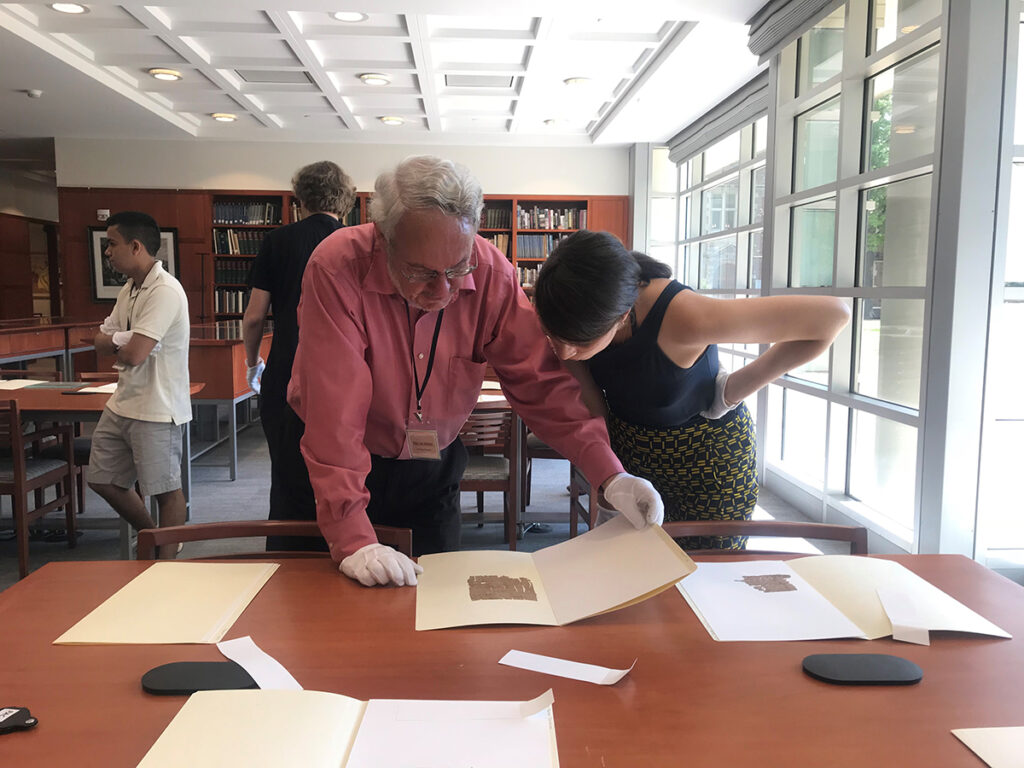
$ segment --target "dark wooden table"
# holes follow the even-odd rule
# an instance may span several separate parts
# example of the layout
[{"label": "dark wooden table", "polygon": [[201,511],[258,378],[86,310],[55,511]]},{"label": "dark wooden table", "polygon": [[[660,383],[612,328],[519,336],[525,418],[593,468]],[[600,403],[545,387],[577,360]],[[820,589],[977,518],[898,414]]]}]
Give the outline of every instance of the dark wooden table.
[{"label": "dark wooden table", "polygon": [[[771,766],[805,768],[810,766],[976,768],[983,764],[949,732],[954,728],[1021,725],[1024,682],[1024,589],[959,555],[896,556],[893,558],[1015,635],[1013,640],[934,633],[929,647],[890,640],[756,643],[715,643],[674,588],[639,605],[563,627],[484,627],[414,632],[415,589],[364,588],[339,574],[327,559],[286,560],[225,638],[249,635],[308,688],[360,698],[411,698],[527,700],[553,687],[557,737],[562,768],[637,766]],[[138,681],[149,668],[176,660],[220,660],[216,646],[52,646],[51,641],[149,565],[141,562],[52,562],[0,595],[0,706],[28,706],[40,722],[33,731],[0,736],[0,765],[24,768],[72,765],[135,766],[184,702],[183,698],[145,695]],[[804,676],[800,664],[805,655],[824,652],[890,653],[908,658],[923,667],[923,682],[910,687],[839,687]],[[498,660],[511,648],[618,668],[637,662],[631,673],[615,686],[598,686],[498,665]]]}]

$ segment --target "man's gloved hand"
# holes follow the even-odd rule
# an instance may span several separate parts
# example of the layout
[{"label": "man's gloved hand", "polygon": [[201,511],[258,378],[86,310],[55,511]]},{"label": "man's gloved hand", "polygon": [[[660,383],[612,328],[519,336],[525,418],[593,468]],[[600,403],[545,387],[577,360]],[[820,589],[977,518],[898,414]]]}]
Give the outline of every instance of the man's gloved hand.
[{"label": "man's gloved hand", "polygon": [[118,324],[114,320],[114,315],[110,315],[106,318],[105,318],[99,329],[99,331],[107,335],[112,336],[118,331],[121,330]]},{"label": "man's gloved hand", "polygon": [[262,357],[258,357],[256,364],[247,367],[246,374],[247,381],[250,388],[254,393],[259,394],[261,390],[261,383],[260,378],[265,368],[265,363]]},{"label": "man's gloved hand", "polygon": [[654,525],[661,525],[664,518],[664,507],[660,496],[649,481],[626,473],[618,473],[604,487],[603,492],[605,499],[637,528],[642,528],[649,524]]},{"label": "man's gloved hand", "polygon": [[121,348],[128,344],[132,338],[133,332],[131,331],[121,331],[119,330],[112,334],[112,342],[115,348]]},{"label": "man's gloved hand", "polygon": [[345,575],[367,586],[394,584],[396,586],[413,586],[417,584],[416,574],[421,573],[424,569],[405,555],[383,544],[375,543],[363,547],[342,560],[338,570]]},{"label": "man's gloved hand", "polygon": [[725,400],[725,390],[730,374],[724,367],[720,367],[715,383],[715,394],[712,402],[706,410],[700,412],[700,415],[709,420],[714,420],[719,419],[738,406],[739,402],[730,404]]}]

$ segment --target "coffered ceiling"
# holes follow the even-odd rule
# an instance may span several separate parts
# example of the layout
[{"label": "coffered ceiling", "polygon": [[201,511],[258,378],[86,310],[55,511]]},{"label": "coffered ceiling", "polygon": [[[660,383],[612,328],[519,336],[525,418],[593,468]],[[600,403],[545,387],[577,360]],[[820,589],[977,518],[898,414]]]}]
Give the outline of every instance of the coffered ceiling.
[{"label": "coffered ceiling", "polygon": [[[79,136],[418,143],[579,145],[664,140],[757,72],[756,60],[746,51],[746,21],[764,0],[687,0],[642,2],[570,2],[423,0],[359,2],[194,0],[147,5],[139,3],[86,3],[86,13],[61,14],[45,3],[0,3],[0,137]],[[147,73],[154,68],[177,71],[180,80],[160,81]],[[361,12],[366,18],[356,22],[335,19],[335,11]],[[235,115],[231,123],[216,122],[213,114]],[[381,75],[382,85],[367,84],[365,75]]]}]

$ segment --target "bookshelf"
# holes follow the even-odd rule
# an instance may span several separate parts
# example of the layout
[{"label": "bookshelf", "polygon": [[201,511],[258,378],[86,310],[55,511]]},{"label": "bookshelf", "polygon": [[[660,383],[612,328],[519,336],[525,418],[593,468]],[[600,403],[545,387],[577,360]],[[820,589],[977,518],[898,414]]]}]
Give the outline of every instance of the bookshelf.
[{"label": "bookshelf", "polygon": [[480,234],[489,240],[505,254],[517,269],[521,284],[532,284],[540,267],[560,240],[580,229],[604,229],[614,234],[625,243],[629,244],[628,211],[628,196],[587,196],[485,195],[484,209],[481,217]]},{"label": "bookshelf", "polygon": [[[212,196],[212,285],[210,313],[216,321],[241,318],[248,301],[250,274],[265,234],[280,226],[298,221],[302,216],[297,198],[289,192],[214,192]],[[345,226],[356,225],[366,220],[368,193],[358,193],[355,203],[343,222]]]}]

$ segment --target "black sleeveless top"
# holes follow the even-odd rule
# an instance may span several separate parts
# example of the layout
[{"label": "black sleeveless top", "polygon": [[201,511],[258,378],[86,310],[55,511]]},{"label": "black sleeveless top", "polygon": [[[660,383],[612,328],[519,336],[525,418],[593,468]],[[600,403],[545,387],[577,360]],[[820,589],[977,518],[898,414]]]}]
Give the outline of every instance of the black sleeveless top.
[{"label": "black sleeveless top", "polygon": [[669,303],[678,292],[691,289],[673,280],[667,285],[642,323],[635,329],[632,337],[621,344],[611,345],[585,362],[599,389],[603,390],[610,411],[621,420],[638,425],[657,427],[675,427],[687,425],[712,403],[719,366],[717,345],[709,345],[690,368],[681,368],[669,359],[657,344],[658,334]]}]

